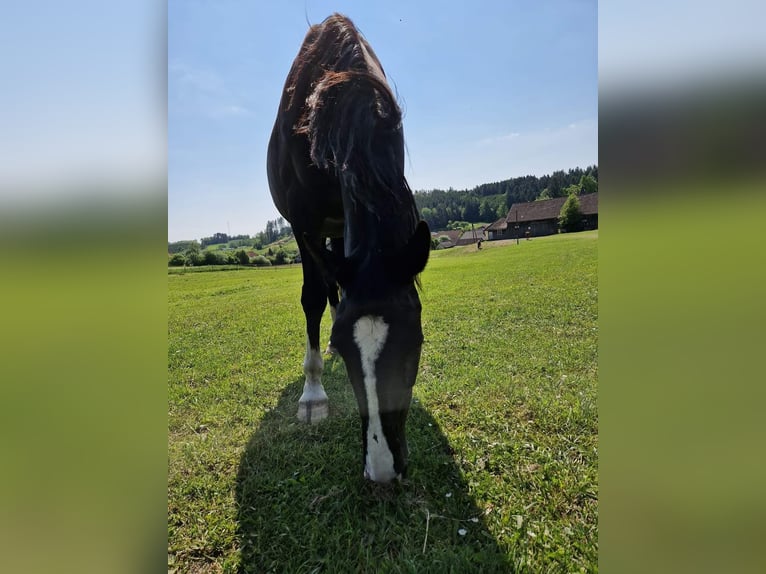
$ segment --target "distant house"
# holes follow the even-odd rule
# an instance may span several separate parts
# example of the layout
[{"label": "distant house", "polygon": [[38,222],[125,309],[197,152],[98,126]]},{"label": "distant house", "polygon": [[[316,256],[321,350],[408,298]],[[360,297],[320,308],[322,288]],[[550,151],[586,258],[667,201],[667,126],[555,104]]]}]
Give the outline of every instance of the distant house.
[{"label": "distant house", "polygon": [[480,239],[486,239],[485,230],[485,226],[480,226],[468,231],[454,230],[432,232],[431,236],[439,241],[438,249],[444,249],[456,246],[460,246],[474,244]]},{"label": "distant house", "polygon": [[[567,198],[562,196],[554,199],[513,204],[507,216],[496,221],[487,228],[487,235],[489,240],[516,238],[545,236],[558,233],[558,219],[561,209]],[[583,230],[598,229],[598,192],[579,196],[580,208],[583,214]]]},{"label": "distant house", "polygon": [[503,239],[508,237],[507,232],[508,226],[507,219],[507,215],[489,225],[486,229],[487,238],[488,240]]},{"label": "distant house", "polygon": [[[439,245],[436,249],[444,249],[456,246],[458,240],[463,233],[459,230],[449,230],[447,231],[442,231],[432,232],[431,236],[439,241]],[[438,240],[442,237],[446,237],[448,240]]]},{"label": "distant house", "polygon": [[485,239],[484,231],[486,227],[481,226],[474,229],[463,232],[458,239],[456,243],[458,246],[474,244],[480,239]]}]

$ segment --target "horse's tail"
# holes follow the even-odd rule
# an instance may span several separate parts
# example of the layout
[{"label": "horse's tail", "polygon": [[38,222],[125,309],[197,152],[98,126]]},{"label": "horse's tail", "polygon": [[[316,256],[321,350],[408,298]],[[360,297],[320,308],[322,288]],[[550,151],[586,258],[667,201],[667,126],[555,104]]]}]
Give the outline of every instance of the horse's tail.
[{"label": "horse's tail", "polygon": [[305,112],[296,129],[297,133],[307,134],[310,144],[310,156],[313,164],[332,173],[339,179],[343,194],[354,202],[360,202],[373,211],[380,212],[394,211],[410,192],[404,177],[404,148],[401,111],[388,85],[376,76],[367,72],[350,70],[339,72],[326,72],[307,99]]}]

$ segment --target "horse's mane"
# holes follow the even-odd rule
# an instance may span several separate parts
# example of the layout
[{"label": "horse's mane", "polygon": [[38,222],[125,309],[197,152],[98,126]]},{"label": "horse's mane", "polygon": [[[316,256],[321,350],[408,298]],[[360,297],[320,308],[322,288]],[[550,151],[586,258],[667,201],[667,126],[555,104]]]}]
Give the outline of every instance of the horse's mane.
[{"label": "horse's mane", "polygon": [[[393,240],[396,244],[406,240],[418,221],[417,209],[404,174],[404,145],[401,110],[388,84],[375,68],[382,69],[374,53],[349,20],[342,16],[334,15],[318,26],[311,27],[306,39],[306,46],[297,59],[288,81],[291,97],[288,107],[301,104],[303,108],[294,127],[295,134],[304,134],[309,140],[311,162],[317,167],[333,173],[340,183],[344,203],[360,204],[379,219],[383,225],[397,227],[386,231],[402,237]],[[304,94],[303,102],[291,100]]]}]

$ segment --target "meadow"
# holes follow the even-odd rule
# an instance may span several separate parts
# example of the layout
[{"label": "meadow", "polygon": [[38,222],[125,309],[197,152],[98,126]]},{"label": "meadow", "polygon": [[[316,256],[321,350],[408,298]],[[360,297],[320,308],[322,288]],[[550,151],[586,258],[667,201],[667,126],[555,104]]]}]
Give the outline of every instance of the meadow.
[{"label": "meadow", "polygon": [[[168,392],[168,572],[596,572],[598,568],[597,257],[598,231],[520,241],[484,242],[482,251],[470,246],[434,252],[422,277],[424,348],[407,426],[410,455],[409,477],[400,484],[381,488],[362,479],[360,419],[341,358],[327,357],[323,381],[330,400],[330,419],[310,427],[294,418],[303,384],[304,321],[300,303],[301,267],[247,268],[205,273],[169,273]],[[322,324],[322,346],[326,345],[330,330],[329,309]]]}]

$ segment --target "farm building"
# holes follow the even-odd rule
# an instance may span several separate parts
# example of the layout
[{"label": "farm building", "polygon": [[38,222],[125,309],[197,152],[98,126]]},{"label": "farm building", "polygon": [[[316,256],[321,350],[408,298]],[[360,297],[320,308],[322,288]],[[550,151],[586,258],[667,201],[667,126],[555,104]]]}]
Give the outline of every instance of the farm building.
[{"label": "farm building", "polygon": [[[439,242],[439,247],[436,249],[444,249],[456,246],[458,240],[463,233],[459,230],[447,230],[445,231],[437,231],[431,233],[432,237],[437,239]],[[447,238],[445,239],[439,239],[441,238]]]},{"label": "farm building", "polygon": [[[507,216],[499,219],[486,228],[487,240],[493,240],[525,237],[528,232],[530,237],[550,235],[558,233],[558,219],[561,209],[567,198],[562,196],[554,199],[513,204]],[[593,193],[580,196],[580,207],[583,214],[583,230],[598,229],[598,193]]]},{"label": "farm building", "polygon": [[489,225],[486,229],[487,236],[488,240],[503,239],[511,237],[508,231],[507,215]]},{"label": "farm building", "polygon": [[485,239],[486,237],[484,232],[485,230],[485,226],[479,226],[474,229],[466,231],[462,233],[457,241],[456,245],[460,246],[465,245],[475,244],[479,239]]},{"label": "farm building", "polygon": [[431,236],[439,241],[439,247],[436,249],[444,249],[456,246],[475,244],[479,239],[486,240],[485,227],[480,226],[468,231],[452,230],[432,232]]}]

